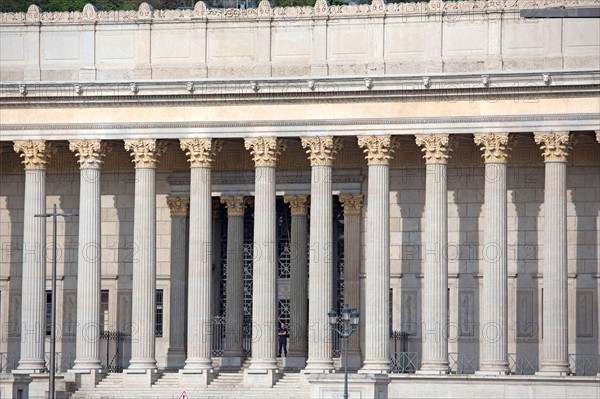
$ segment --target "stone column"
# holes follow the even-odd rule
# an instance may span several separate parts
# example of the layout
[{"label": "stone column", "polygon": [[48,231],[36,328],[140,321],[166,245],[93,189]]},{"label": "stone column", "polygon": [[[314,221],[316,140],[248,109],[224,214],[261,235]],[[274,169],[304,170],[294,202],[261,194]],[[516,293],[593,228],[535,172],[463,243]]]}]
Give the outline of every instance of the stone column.
[{"label": "stone column", "polygon": [[163,151],[163,146],[155,140],[125,140],[125,149],[130,152],[135,164],[135,191],[134,224],[133,268],[132,291],[132,356],[125,378],[126,383],[146,385],[152,384],[156,377],[155,340],[155,304],[156,282],[156,213],[155,170],[158,158]]},{"label": "stone column", "polygon": [[212,315],[216,316],[220,315],[220,302],[221,258],[221,241],[222,237],[221,230],[221,217],[220,198],[215,196],[212,200],[212,241],[213,245],[212,258],[212,271],[213,269],[212,278]]},{"label": "stone column", "polygon": [[255,187],[254,236],[253,271],[253,311],[252,360],[249,368],[245,370],[244,379],[245,384],[250,385],[271,387],[275,381],[277,366],[275,355],[276,349],[277,298],[276,283],[277,272],[276,249],[276,209],[275,168],[278,157],[285,148],[285,141],[275,138],[253,138],[245,140],[245,148],[251,151],[255,165]]},{"label": "stone column", "polygon": [[305,367],[308,350],[307,332],[308,310],[308,292],[307,287],[308,271],[307,248],[307,217],[309,197],[305,195],[283,197],[284,201],[291,206],[291,237],[290,308],[292,322],[290,326],[291,335],[288,354],[285,360],[286,368],[301,369]]},{"label": "stone column", "polygon": [[186,273],[188,230],[189,197],[181,196],[167,196],[167,203],[170,209],[171,221],[171,257],[170,307],[169,346],[167,353],[167,369],[177,370],[183,367],[185,362],[185,318],[186,300]]},{"label": "stone column", "polygon": [[191,168],[190,195],[190,231],[189,235],[188,300],[188,314],[187,357],[182,375],[185,379],[185,383],[198,383],[202,385],[209,383],[212,370],[211,350],[212,324],[212,236],[211,166],[216,154],[221,148],[221,142],[208,139],[180,139],[181,149],[185,151]]},{"label": "stone column", "polygon": [[314,222],[310,224],[310,243],[309,270],[310,277],[308,290],[309,304],[308,358],[306,364],[305,372],[330,372],[333,368],[331,330],[328,320],[328,313],[333,307],[334,302],[333,283],[333,210],[332,187],[332,164],[335,153],[341,146],[341,141],[332,137],[302,138],[302,146],[307,149],[311,165],[311,218]]},{"label": "stone column", "polygon": [[243,344],[243,309],[244,287],[244,266],[243,261],[244,239],[244,217],[245,205],[243,196],[223,196],[220,201],[226,205],[228,214],[227,237],[227,267],[226,290],[226,331],[225,348],[222,361],[222,367],[229,368],[239,368],[244,357]]},{"label": "stone column", "polygon": [[[344,299],[346,304],[351,308],[360,310],[360,229],[361,211],[363,203],[363,194],[351,194],[349,195],[340,195],[339,198],[344,211]],[[358,369],[361,365],[360,337],[361,333],[360,328],[349,338],[348,361],[350,369]]]},{"label": "stone column", "polygon": [[16,141],[13,148],[23,158],[22,162],[25,166],[25,183],[23,225],[23,252],[21,326],[21,351],[18,372],[29,373],[42,372],[45,368],[45,354],[44,350],[45,338],[46,269],[46,218],[37,217],[33,215],[46,213],[45,183],[47,163],[52,149],[49,143],[41,141]]},{"label": "stone column", "polygon": [[425,374],[445,374],[449,364],[448,359],[447,325],[448,315],[447,309],[448,269],[447,247],[448,235],[447,210],[447,161],[450,148],[450,139],[449,135],[440,134],[436,135],[416,136],[416,144],[423,147],[424,156],[426,165],[425,236],[423,254],[424,258],[423,269],[424,278],[423,285],[423,311],[422,338],[423,342],[422,367],[418,372]]},{"label": "stone column", "polygon": [[390,272],[389,185],[389,162],[398,142],[389,136],[365,136],[358,138],[358,146],[364,148],[368,165],[368,172],[366,258],[365,268],[366,276],[366,288],[365,304],[366,314],[361,316],[365,318],[365,350],[363,367],[359,372],[364,373],[387,374],[389,367],[389,346],[390,334],[389,317],[390,313],[389,304]]},{"label": "stone column", "polygon": [[101,167],[107,148],[106,142],[98,140],[72,140],[69,146],[70,150],[76,153],[80,167],[80,190],[78,260],[77,283],[77,327],[76,356],[74,370],[101,370],[100,350],[99,345],[101,274]]},{"label": "stone column", "polygon": [[543,284],[544,288],[543,305],[543,336],[540,367],[539,374],[565,375],[569,372],[568,353],[568,319],[567,294],[568,290],[567,267],[567,209],[566,184],[567,158],[571,144],[569,132],[553,132],[551,133],[535,133],[534,140],[542,149],[545,165],[544,209],[543,270]]},{"label": "stone column", "polygon": [[507,197],[506,186],[508,147],[509,139],[508,134],[476,134],[474,140],[477,145],[481,146],[485,163],[484,236],[484,244],[482,249],[483,263],[482,326],[480,330],[480,374],[504,374],[509,370],[508,359],[508,291],[507,258]]}]

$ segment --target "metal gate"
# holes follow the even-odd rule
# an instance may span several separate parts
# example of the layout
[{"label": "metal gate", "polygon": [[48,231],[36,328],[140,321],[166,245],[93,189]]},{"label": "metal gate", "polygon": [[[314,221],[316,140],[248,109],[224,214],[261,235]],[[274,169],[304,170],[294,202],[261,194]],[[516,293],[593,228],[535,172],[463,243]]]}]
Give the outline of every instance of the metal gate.
[{"label": "metal gate", "polygon": [[102,356],[102,365],[109,373],[121,373],[123,370],[123,361],[122,357],[123,351],[123,346],[125,341],[128,336],[127,334],[119,331],[105,331],[100,333],[100,349]]}]

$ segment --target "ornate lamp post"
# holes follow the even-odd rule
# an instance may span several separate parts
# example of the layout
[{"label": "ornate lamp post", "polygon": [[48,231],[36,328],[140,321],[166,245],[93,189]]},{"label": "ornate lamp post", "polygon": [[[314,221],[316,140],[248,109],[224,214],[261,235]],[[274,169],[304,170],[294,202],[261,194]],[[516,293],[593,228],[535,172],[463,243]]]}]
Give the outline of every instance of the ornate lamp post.
[{"label": "ornate lamp post", "polygon": [[344,353],[344,390],[343,399],[349,399],[348,388],[348,355],[349,337],[357,330],[359,322],[359,312],[355,309],[351,309],[344,303],[341,313],[341,319],[342,323],[338,330],[338,314],[333,310],[328,312],[329,321],[333,330],[343,338],[345,344]]}]

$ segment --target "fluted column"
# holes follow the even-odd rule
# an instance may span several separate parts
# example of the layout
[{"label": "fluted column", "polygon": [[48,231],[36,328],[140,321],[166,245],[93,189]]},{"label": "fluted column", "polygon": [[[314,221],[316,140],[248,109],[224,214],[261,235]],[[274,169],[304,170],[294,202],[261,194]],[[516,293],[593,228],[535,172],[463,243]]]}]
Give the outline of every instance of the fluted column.
[{"label": "fluted column", "polygon": [[276,279],[277,273],[276,250],[276,209],[275,168],[278,157],[285,148],[285,143],[282,139],[270,138],[245,139],[245,148],[251,151],[255,165],[255,187],[254,236],[253,271],[253,315],[252,358],[251,363],[245,374],[245,383],[249,385],[257,385],[270,386],[274,383],[275,373],[277,366],[275,355],[276,347],[277,302]]},{"label": "fluted column", "polygon": [[486,374],[505,374],[508,370],[508,320],[507,241],[507,200],[506,183],[508,148],[509,139],[508,134],[476,134],[474,142],[482,148],[485,165],[484,232],[484,245],[482,250],[483,260],[482,325],[480,337],[481,352],[479,373]]},{"label": "fluted column", "polygon": [[[340,195],[339,198],[344,211],[344,302],[352,309],[360,309],[360,223],[363,198],[363,194],[352,194],[348,195]],[[350,338],[348,352],[349,362],[349,368],[354,369],[360,367],[361,358],[360,343],[360,338],[361,332],[359,328]]]},{"label": "fluted column", "polygon": [[163,146],[155,140],[125,140],[125,150],[130,151],[135,166],[134,238],[132,296],[132,356],[129,367],[130,370],[151,370],[156,369],[155,347],[155,303],[156,281],[156,214],[155,169],[159,157],[163,150]]},{"label": "fluted column", "polygon": [[185,322],[186,296],[186,263],[187,259],[186,255],[188,223],[189,205],[189,197],[181,196],[167,196],[167,203],[170,209],[171,221],[171,258],[170,306],[169,347],[167,353],[167,368],[172,369],[179,369],[184,366],[185,358]]},{"label": "fluted column", "polygon": [[212,219],[211,180],[211,166],[216,153],[221,149],[221,143],[215,140],[207,139],[180,139],[181,149],[185,151],[191,168],[190,195],[190,230],[189,234],[188,299],[188,322],[186,371],[201,373],[210,371],[212,367],[211,353],[212,321],[211,306],[212,300]]},{"label": "fluted column", "polygon": [[308,273],[307,246],[307,217],[309,197],[305,195],[285,196],[283,200],[291,206],[291,238],[290,307],[292,323],[291,327],[291,335],[288,355],[286,359],[286,365],[290,362],[289,366],[301,368],[305,366],[308,348],[307,332],[308,310],[308,289],[307,285]]},{"label": "fluted column", "polygon": [[447,254],[448,234],[447,211],[447,163],[450,141],[449,135],[439,135],[416,136],[416,144],[422,147],[426,164],[425,223],[424,257],[423,270],[424,275],[423,288],[423,326],[422,330],[423,348],[422,368],[418,372],[426,374],[445,374],[448,366],[447,318],[448,259]]},{"label": "fluted column", "polygon": [[310,224],[310,242],[309,271],[310,277],[308,290],[309,304],[308,358],[306,364],[305,372],[320,372],[333,370],[331,331],[327,313],[333,308],[333,260],[331,255],[333,247],[333,211],[332,188],[332,164],[335,153],[341,146],[341,141],[332,137],[302,138],[302,146],[307,149],[311,165],[311,220],[316,221]]},{"label": "fluted column", "polygon": [[544,288],[543,305],[543,336],[540,367],[539,374],[565,375],[569,370],[568,355],[568,318],[567,295],[568,290],[567,267],[567,243],[566,184],[567,158],[571,144],[569,132],[554,132],[550,133],[536,133],[533,137],[542,150],[545,164],[544,208],[543,269],[543,284]]},{"label": "fluted column", "polygon": [[101,275],[101,167],[107,148],[106,143],[99,140],[72,140],[69,146],[70,150],[75,152],[80,166],[80,195],[79,218],[78,266],[77,277],[77,330],[75,370],[84,370],[101,369],[99,346]]},{"label": "fluted column", "polygon": [[226,205],[228,218],[227,235],[227,268],[226,291],[226,331],[225,348],[223,356],[223,367],[241,367],[241,361],[244,356],[243,345],[243,313],[244,279],[243,255],[244,243],[244,218],[245,204],[243,196],[223,196],[220,201]]},{"label": "fluted column", "polygon": [[389,364],[389,320],[390,256],[389,247],[390,241],[389,218],[389,162],[398,142],[390,136],[364,136],[358,138],[358,145],[363,148],[366,155],[368,170],[366,238],[366,256],[365,269],[366,277],[365,316],[365,342],[364,363],[360,372],[365,373],[384,374],[388,372]]},{"label": "fluted column", "polygon": [[18,369],[22,372],[39,372],[45,369],[44,349],[45,338],[46,264],[46,218],[35,217],[36,214],[46,214],[45,184],[47,163],[52,149],[48,142],[41,141],[16,141],[13,149],[22,156],[25,169],[25,182],[23,228],[23,258],[22,281],[21,334],[21,351]]}]

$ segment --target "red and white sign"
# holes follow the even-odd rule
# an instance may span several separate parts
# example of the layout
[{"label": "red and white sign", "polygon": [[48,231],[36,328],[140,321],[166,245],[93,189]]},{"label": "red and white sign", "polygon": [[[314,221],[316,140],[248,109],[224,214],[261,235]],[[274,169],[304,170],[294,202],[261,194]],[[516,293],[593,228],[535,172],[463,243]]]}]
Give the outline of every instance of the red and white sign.
[{"label": "red and white sign", "polygon": [[190,399],[188,395],[185,391],[183,391],[180,396],[179,399]]}]

